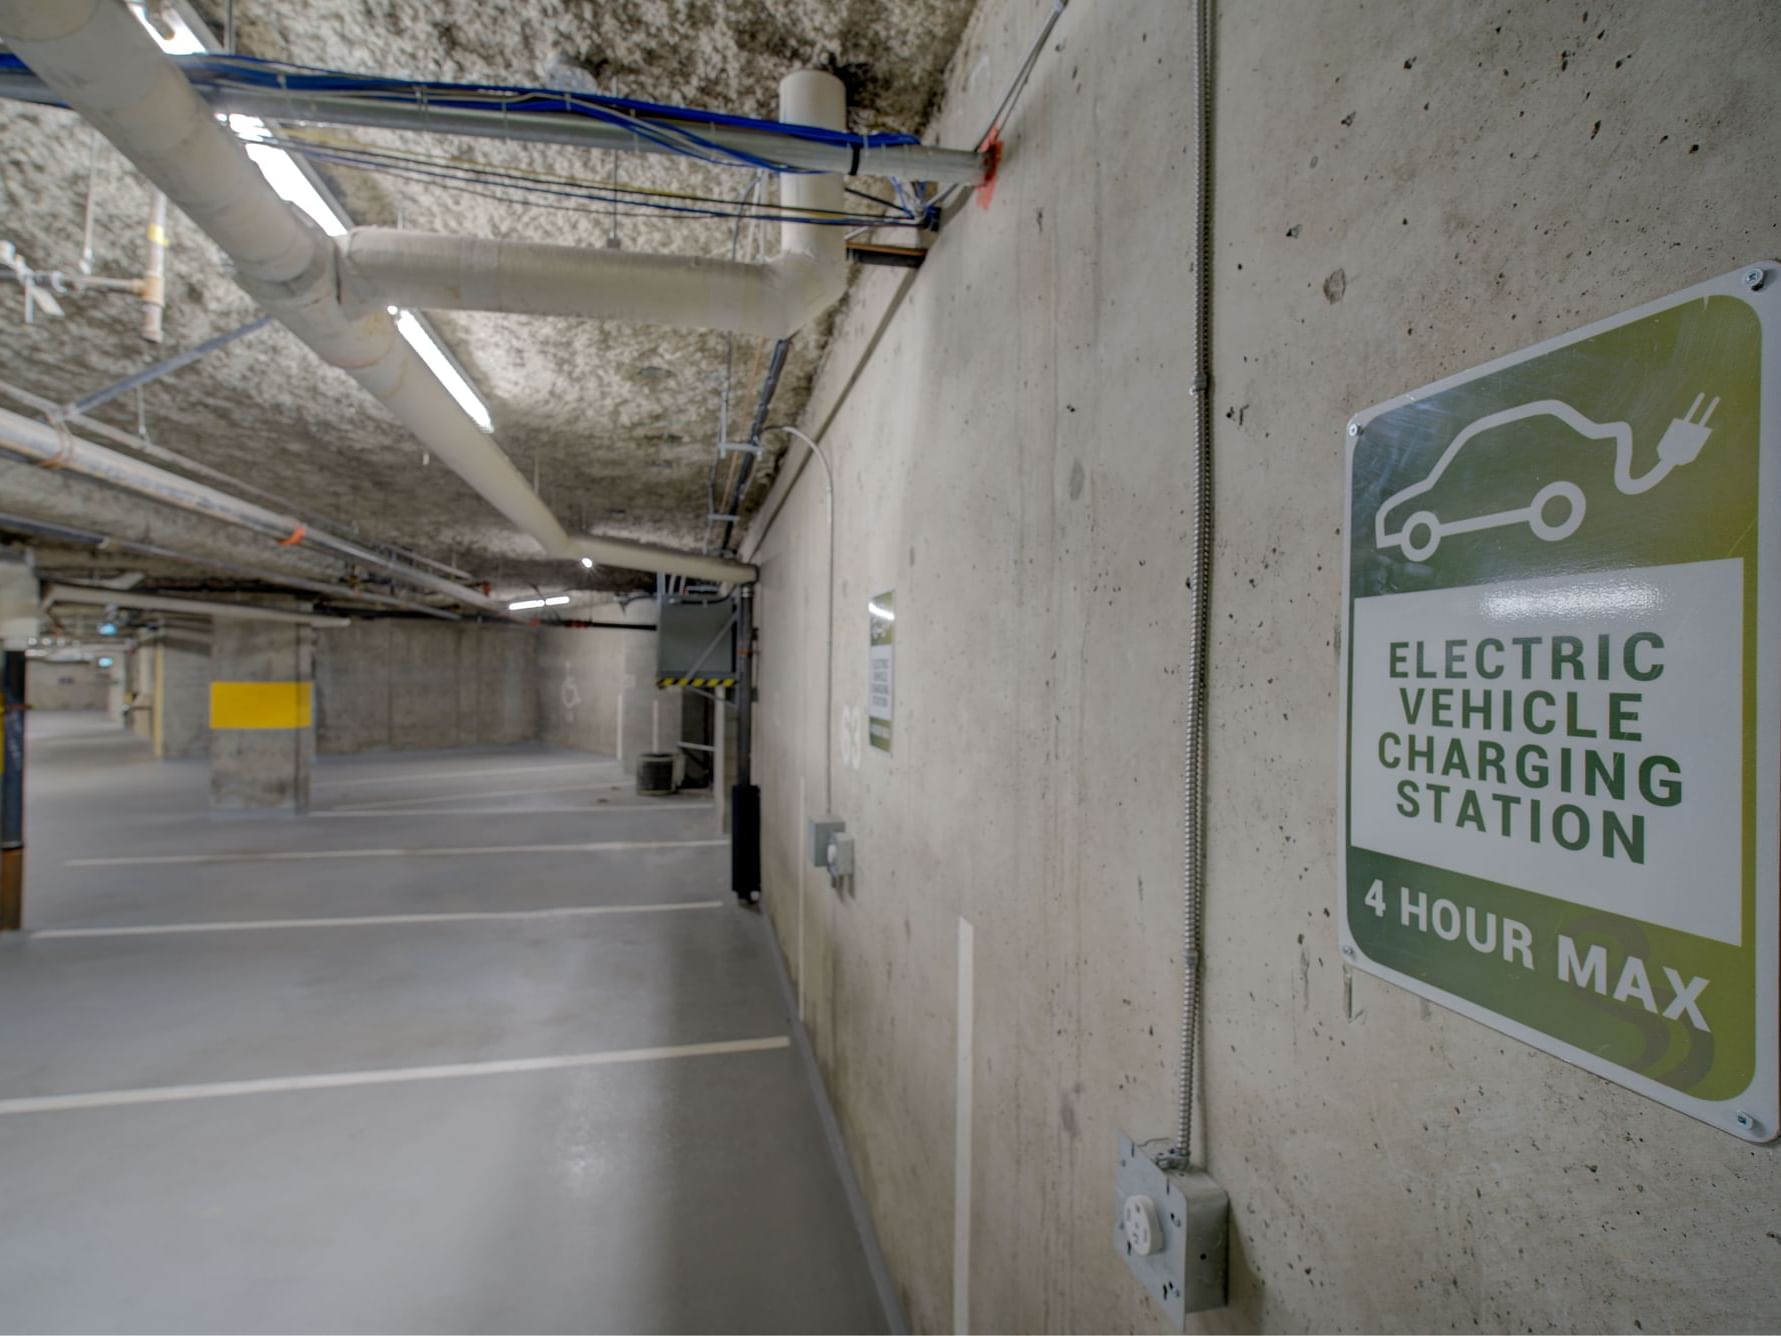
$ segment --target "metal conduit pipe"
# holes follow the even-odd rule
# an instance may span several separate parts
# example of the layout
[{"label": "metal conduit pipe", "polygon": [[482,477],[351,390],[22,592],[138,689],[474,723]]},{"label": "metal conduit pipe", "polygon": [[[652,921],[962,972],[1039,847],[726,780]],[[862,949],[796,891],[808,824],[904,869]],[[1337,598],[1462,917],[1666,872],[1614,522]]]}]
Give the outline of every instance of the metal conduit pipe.
[{"label": "metal conduit pipe", "polygon": [[336,599],[394,608],[444,620],[461,620],[458,614],[410,599],[281,573],[251,566],[193,555],[151,543],[121,538],[111,534],[0,512],[0,528],[65,542],[77,543],[107,552],[117,552],[161,558]]},{"label": "metal conduit pipe", "polygon": [[0,0],[0,37],[71,107],[93,124],[231,258],[239,284],[324,360],[348,372],[437,456],[493,506],[555,557],[588,556],[602,564],[730,581],[753,581],[752,566],[611,539],[571,537],[497,445],[476,424],[395,328],[384,301],[361,291],[344,301],[337,252],[323,232],[280,198],[182,74],[123,5],[106,0]]},{"label": "metal conduit pipe", "polygon": [[351,626],[351,618],[318,615],[250,605],[147,594],[51,582],[43,587],[42,606],[46,609],[57,603],[184,613],[228,620],[252,620],[299,624],[324,628]]},{"label": "metal conduit pipe", "polygon": [[505,606],[477,591],[423,571],[401,565],[346,540],[309,527],[297,520],[84,440],[48,424],[0,408],[0,455],[84,476],[162,503],[258,532],[288,545],[312,547],[386,572],[418,588],[430,590],[477,609],[506,615]]},{"label": "metal conduit pipe", "polygon": [[[61,421],[152,459],[158,459],[196,476],[209,477],[231,488],[260,497],[278,507],[288,507],[290,503],[277,495],[175,452],[145,438],[121,430],[78,411],[78,406],[63,406],[0,379],[0,394],[9,397],[43,415],[49,422]],[[405,578],[411,562],[468,582],[474,578],[469,571],[387,541],[370,553],[370,562]],[[332,522],[313,516],[300,522],[313,528],[325,528]],[[262,317],[255,325],[270,323],[270,317]]]}]

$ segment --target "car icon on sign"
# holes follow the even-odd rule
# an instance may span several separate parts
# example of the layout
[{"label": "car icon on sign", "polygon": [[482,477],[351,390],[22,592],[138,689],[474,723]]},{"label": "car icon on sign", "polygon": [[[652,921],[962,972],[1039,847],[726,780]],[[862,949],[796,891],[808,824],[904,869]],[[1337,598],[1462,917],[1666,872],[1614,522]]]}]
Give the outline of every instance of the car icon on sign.
[{"label": "car icon on sign", "polygon": [[1413,562],[1427,561],[1447,536],[1525,523],[1538,538],[1556,543],[1576,532],[1585,516],[1586,499],[1581,487],[1570,481],[1554,481],[1536,491],[1525,506],[1484,515],[1445,517],[1428,508],[1410,508],[1412,503],[1432,490],[1460,451],[1474,438],[1497,427],[1536,417],[1553,416],[1589,440],[1613,440],[1615,447],[1614,479],[1618,491],[1629,496],[1646,492],[1660,483],[1673,469],[1694,461],[1712,432],[1707,423],[1719,402],[1717,396],[1702,409],[1705,393],[1697,394],[1687,414],[1670,422],[1657,446],[1658,461],[1645,474],[1633,476],[1633,434],[1627,422],[1597,423],[1562,401],[1550,399],[1534,401],[1479,418],[1457,433],[1427,477],[1386,499],[1375,516],[1376,546],[1380,549],[1398,548]]}]

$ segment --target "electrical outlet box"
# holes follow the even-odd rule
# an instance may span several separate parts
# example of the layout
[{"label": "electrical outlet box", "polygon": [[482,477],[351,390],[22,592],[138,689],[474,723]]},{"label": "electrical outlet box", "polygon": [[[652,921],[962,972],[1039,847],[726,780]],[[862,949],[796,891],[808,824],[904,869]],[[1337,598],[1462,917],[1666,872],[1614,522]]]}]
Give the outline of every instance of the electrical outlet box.
[{"label": "electrical outlet box", "polygon": [[854,844],[852,836],[844,832],[837,832],[832,837],[828,848],[826,863],[832,881],[837,882],[852,875],[854,870]]},{"label": "electrical outlet box", "polygon": [[1187,1314],[1225,1307],[1227,1300],[1229,1195],[1201,1170],[1166,1170],[1122,1133],[1118,1139],[1113,1235],[1115,1249],[1176,1328],[1183,1328]]},{"label": "electrical outlet box", "polygon": [[833,836],[845,830],[845,822],[836,816],[830,814],[811,818],[808,823],[810,863],[813,867],[827,868],[829,847]]}]

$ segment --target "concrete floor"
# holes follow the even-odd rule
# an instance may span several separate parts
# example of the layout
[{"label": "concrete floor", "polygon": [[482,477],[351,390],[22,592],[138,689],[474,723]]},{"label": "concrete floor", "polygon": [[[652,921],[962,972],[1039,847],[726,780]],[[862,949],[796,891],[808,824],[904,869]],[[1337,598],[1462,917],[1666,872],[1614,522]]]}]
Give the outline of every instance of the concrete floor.
[{"label": "concrete floor", "polygon": [[729,902],[726,851],[705,803],[638,800],[611,760],[536,748],[319,760],[311,817],[210,818],[204,761],[153,761],[145,745],[94,715],[33,716],[29,749],[27,935],[0,941],[0,1235],[0,1328],[7,1330],[876,1331],[885,1321],[801,1065],[761,921]]}]

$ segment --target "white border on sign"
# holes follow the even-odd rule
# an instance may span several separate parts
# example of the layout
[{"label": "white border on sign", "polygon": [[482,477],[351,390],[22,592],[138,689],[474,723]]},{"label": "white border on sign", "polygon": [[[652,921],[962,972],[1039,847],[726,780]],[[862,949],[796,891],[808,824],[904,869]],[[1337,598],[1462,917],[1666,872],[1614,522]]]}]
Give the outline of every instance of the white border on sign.
[{"label": "white border on sign", "polygon": [[[1781,330],[1781,263],[1769,260],[1744,265],[1724,275],[1506,355],[1363,410],[1348,420],[1359,433],[1346,435],[1342,607],[1343,652],[1339,665],[1337,849],[1338,929],[1344,964],[1367,972],[1577,1066],[1748,1141],[1769,1142],[1781,1135],[1781,989],[1777,988],[1778,945],[1781,941],[1781,839],[1777,813],[1781,795],[1781,600],[1775,596],[1781,581],[1781,440],[1777,440],[1777,396],[1781,394]],[[1721,1102],[1697,1099],[1367,957],[1349,929],[1347,855],[1348,848],[1349,676],[1352,647],[1353,456],[1370,421],[1395,409],[1694,300],[1720,295],[1741,298],[1756,312],[1762,336],[1758,460],[1758,600],[1757,613],[1755,927],[1755,1067],[1751,1083],[1741,1095]],[[1766,276],[1761,288],[1751,290],[1742,275],[1759,267]],[[1755,1128],[1739,1125],[1739,1115],[1756,1120]]]}]

